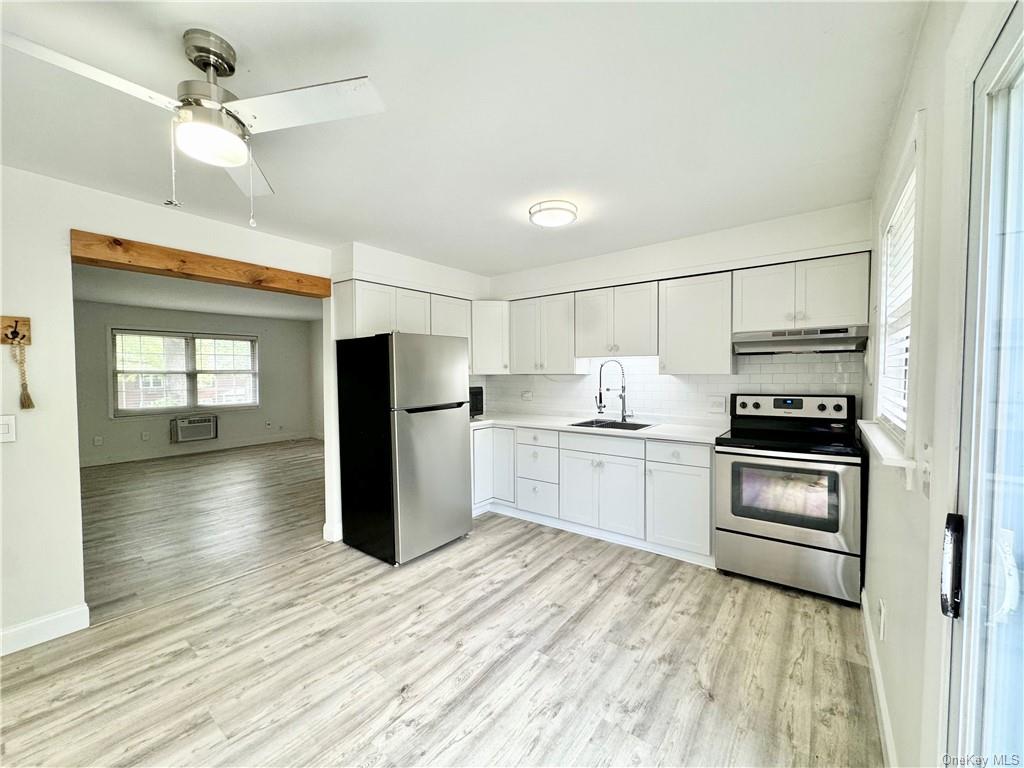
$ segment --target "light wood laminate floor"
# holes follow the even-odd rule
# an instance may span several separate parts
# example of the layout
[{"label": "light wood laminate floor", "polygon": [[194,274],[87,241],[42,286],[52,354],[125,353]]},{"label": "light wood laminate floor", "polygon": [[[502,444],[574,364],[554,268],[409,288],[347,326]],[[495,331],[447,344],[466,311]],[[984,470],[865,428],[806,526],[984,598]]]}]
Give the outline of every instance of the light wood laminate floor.
[{"label": "light wood laminate floor", "polygon": [[324,504],[323,443],[316,440],[302,440],[86,468],[81,470],[86,601],[94,624],[198,590],[323,544]]},{"label": "light wood laminate floor", "polygon": [[881,754],[857,609],[511,518],[488,514],[476,520],[472,536],[396,569],[340,544],[327,545],[221,585],[3,658],[3,765],[361,765],[881,765]]}]

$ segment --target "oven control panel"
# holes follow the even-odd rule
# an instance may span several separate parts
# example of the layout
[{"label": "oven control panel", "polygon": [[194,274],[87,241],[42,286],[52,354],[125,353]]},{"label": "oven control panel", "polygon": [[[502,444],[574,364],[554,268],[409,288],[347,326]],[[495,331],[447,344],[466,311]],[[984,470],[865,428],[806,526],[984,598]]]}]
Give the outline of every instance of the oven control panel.
[{"label": "oven control panel", "polygon": [[736,394],[732,396],[732,416],[806,417],[814,418],[853,419],[854,396],[843,396]]}]

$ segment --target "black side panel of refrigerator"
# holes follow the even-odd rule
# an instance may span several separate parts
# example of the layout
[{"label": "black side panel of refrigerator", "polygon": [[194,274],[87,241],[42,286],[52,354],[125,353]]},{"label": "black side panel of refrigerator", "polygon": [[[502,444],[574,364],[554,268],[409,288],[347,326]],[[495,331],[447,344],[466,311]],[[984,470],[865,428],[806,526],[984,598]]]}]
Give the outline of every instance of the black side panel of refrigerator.
[{"label": "black side panel of refrigerator", "polygon": [[396,563],[391,432],[389,342],[387,334],[369,337],[336,341],[338,383],[343,541],[350,546],[392,564]]}]

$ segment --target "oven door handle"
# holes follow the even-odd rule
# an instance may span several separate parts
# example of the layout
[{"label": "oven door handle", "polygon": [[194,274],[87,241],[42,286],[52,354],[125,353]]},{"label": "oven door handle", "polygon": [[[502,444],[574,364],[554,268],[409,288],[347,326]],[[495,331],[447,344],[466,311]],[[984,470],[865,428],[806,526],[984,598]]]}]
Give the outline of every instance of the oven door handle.
[{"label": "oven door handle", "polygon": [[858,466],[862,463],[860,457],[823,455],[759,449],[752,449],[727,446],[715,446],[716,454],[751,456],[778,459],[785,459],[828,464],[841,464]]}]

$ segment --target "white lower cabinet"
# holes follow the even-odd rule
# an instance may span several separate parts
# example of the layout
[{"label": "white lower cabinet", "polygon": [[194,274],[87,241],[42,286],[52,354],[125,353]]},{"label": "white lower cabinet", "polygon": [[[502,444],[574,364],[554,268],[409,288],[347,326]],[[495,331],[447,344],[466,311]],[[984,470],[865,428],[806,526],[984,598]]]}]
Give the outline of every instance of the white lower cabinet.
[{"label": "white lower cabinet", "polygon": [[646,483],[646,538],[649,542],[708,556],[711,550],[710,487],[710,468],[648,461]]},{"label": "white lower cabinet", "polygon": [[569,450],[561,450],[560,455],[559,494],[559,515],[561,519],[590,526],[611,532],[639,538],[644,537],[644,461],[639,459]]},{"label": "white lower cabinet", "polygon": [[473,504],[479,504],[495,499],[511,503],[515,503],[515,430],[509,427],[486,427],[472,430],[472,474]]},{"label": "white lower cabinet", "polygon": [[559,511],[559,486],[555,484],[523,478],[517,478],[516,482],[517,488],[518,508],[537,514],[553,517],[558,517]]},{"label": "white lower cabinet", "polygon": [[493,427],[493,466],[494,470],[493,493],[493,498],[509,503],[515,503],[515,480],[516,476],[515,465],[515,432],[514,428],[498,427]]},{"label": "white lower cabinet", "polygon": [[479,504],[494,498],[494,428],[480,428],[472,431],[472,474],[473,504]]}]

